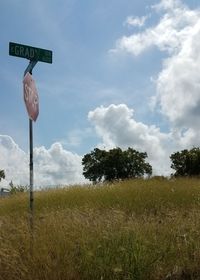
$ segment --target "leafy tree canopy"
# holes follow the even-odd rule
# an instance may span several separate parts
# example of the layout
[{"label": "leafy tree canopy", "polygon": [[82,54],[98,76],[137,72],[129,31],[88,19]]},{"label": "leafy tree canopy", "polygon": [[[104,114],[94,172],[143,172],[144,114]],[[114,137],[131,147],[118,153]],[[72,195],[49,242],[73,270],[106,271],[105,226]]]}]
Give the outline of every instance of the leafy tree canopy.
[{"label": "leafy tree canopy", "polygon": [[171,167],[172,168],[175,170],[175,176],[191,176],[200,175],[200,149],[198,148],[191,148],[193,149],[189,150],[186,149],[179,152],[176,152],[171,155],[170,158],[172,162]]},{"label": "leafy tree canopy", "polygon": [[5,174],[4,170],[0,170],[0,182],[1,180],[1,179],[5,179]]},{"label": "leafy tree canopy", "polygon": [[141,177],[146,174],[151,176],[152,172],[152,168],[150,164],[145,162],[145,160],[147,157],[147,153],[139,152],[131,148],[126,149],[128,150],[123,151],[119,148],[115,148],[108,151],[103,150],[96,148],[94,150],[84,156],[82,160],[83,168],[83,174],[86,178],[95,183],[102,181],[110,181],[114,180]]}]

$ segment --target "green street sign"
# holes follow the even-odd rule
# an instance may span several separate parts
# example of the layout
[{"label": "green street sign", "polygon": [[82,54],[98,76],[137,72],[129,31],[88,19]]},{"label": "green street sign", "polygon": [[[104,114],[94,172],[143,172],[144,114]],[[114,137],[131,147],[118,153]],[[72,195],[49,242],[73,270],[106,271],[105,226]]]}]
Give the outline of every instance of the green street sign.
[{"label": "green street sign", "polygon": [[9,44],[9,55],[14,56],[30,59],[28,60],[33,61],[39,61],[48,63],[52,63],[52,51],[50,50],[43,49],[25,45],[20,44],[11,42]]}]

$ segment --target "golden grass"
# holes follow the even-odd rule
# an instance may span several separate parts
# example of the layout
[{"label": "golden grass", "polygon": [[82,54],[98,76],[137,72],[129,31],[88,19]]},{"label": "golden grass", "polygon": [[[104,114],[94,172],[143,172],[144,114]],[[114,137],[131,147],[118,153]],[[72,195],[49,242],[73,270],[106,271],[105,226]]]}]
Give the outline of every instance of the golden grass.
[{"label": "golden grass", "polygon": [[[168,279],[200,279],[200,179],[193,179],[161,180],[157,179],[145,180],[132,180],[103,186],[89,187],[75,187],[35,192],[34,232],[32,237],[29,224],[28,194],[22,194],[0,200],[0,280],[46,280],[83,280],[118,280],[141,279],[147,280]],[[33,243],[30,242],[33,236]]]}]

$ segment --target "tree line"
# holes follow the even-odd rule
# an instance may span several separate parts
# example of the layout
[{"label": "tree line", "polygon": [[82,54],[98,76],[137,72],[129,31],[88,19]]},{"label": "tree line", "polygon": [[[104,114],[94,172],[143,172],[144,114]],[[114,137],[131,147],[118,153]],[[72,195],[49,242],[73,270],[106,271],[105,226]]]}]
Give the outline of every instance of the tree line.
[{"label": "tree line", "polygon": [[[126,150],[122,150],[122,149],[118,147],[111,149],[108,151],[96,148],[92,151],[84,156],[82,160],[83,170],[83,174],[86,179],[88,179],[94,183],[135,178],[148,177],[152,176],[152,167],[146,160],[148,156],[146,152],[140,152],[130,147]],[[176,177],[181,176],[195,176],[200,175],[200,148],[193,148],[189,150],[185,149],[174,153],[170,155],[171,163],[171,168],[175,170],[174,174],[171,174]],[[4,170],[0,170],[0,181],[5,178],[5,174]]]},{"label": "tree line", "polygon": [[[148,177],[152,175],[152,167],[146,160],[148,156],[146,152],[140,152],[133,149],[129,147],[126,151],[119,148],[115,148],[108,151],[103,150],[96,148],[92,151],[84,156],[82,160],[83,168],[83,174],[85,178],[95,183],[103,181],[110,181],[122,179],[137,178],[148,176]],[[171,161],[171,168],[175,170],[175,174],[171,174],[176,177],[181,176],[195,176],[200,175],[200,148],[193,148],[187,151],[187,149],[173,153],[170,157]]]}]

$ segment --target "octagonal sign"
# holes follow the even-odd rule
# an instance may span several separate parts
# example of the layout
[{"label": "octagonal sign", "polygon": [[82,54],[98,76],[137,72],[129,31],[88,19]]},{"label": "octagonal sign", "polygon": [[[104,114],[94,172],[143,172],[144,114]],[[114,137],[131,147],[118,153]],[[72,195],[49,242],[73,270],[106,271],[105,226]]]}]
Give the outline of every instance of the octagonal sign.
[{"label": "octagonal sign", "polygon": [[36,121],[37,118],[39,113],[39,98],[38,93],[36,87],[35,81],[34,81],[32,76],[28,71],[25,76],[23,80],[23,87],[24,99],[27,111],[30,119],[34,121]]}]

